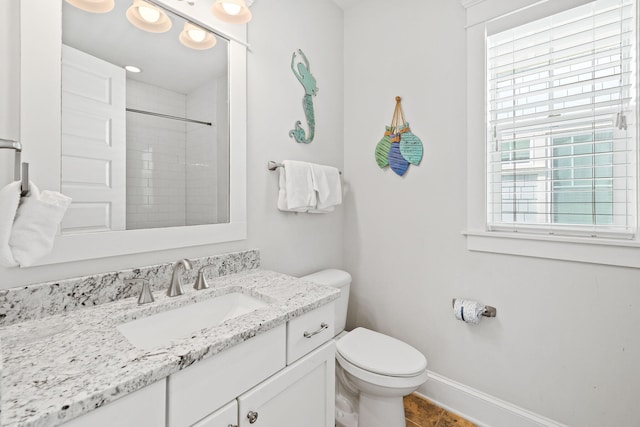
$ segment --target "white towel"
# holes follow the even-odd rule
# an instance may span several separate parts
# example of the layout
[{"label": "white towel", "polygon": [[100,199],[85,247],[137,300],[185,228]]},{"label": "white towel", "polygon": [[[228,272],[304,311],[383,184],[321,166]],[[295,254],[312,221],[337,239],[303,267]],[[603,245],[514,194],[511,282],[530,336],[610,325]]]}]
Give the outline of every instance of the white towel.
[{"label": "white towel", "polygon": [[21,182],[17,181],[11,183],[0,189],[0,266],[7,267],[13,267],[18,265],[11,251],[9,243],[11,232],[20,200],[21,186]]},{"label": "white towel", "polygon": [[299,211],[299,209],[304,209],[303,211],[316,207],[317,201],[313,183],[311,164],[305,162],[286,160],[283,162],[284,166],[287,210],[294,211]]},{"label": "white towel", "polygon": [[11,232],[9,244],[16,262],[22,267],[27,267],[32,265],[39,259],[52,250],[55,237],[59,225],[67,209],[71,202],[71,198],[55,191],[46,191],[40,192],[34,184],[29,182],[29,195],[21,198]]},{"label": "white towel", "polygon": [[283,211],[298,212],[306,212],[307,208],[288,209],[288,205],[286,187],[286,180],[284,168],[279,168],[279,190],[277,206],[279,210]]},{"label": "white towel", "polygon": [[314,189],[317,193],[317,203],[316,207],[318,211],[327,211],[328,209],[333,210],[333,207],[342,203],[342,190],[339,170],[335,167],[316,164],[311,164],[313,183]]}]

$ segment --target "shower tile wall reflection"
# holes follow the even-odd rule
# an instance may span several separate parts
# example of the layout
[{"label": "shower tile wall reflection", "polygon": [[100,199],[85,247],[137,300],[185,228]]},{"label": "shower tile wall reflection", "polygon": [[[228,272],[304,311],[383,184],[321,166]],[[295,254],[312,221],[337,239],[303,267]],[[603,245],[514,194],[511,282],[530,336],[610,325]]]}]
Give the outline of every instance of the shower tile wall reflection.
[{"label": "shower tile wall reflection", "polygon": [[[219,154],[219,128],[218,123],[227,123],[219,118],[219,110],[226,110],[226,103],[221,106],[219,101],[212,104],[211,100],[218,99],[219,85],[226,85],[226,78],[214,80],[194,90],[187,95],[187,116],[199,120],[206,118],[215,119],[211,126],[191,123],[187,123],[187,144],[186,155],[188,167],[186,173],[186,196],[187,204],[186,217],[187,225],[193,225],[226,222],[226,206],[218,206],[218,199],[219,185],[212,185],[213,181],[218,179],[220,173],[228,174],[228,169],[223,165],[224,157]],[[222,192],[226,193],[223,188]]]},{"label": "shower tile wall reflection", "polygon": [[186,95],[130,79],[127,80],[127,107],[152,112],[210,122],[211,126],[128,112],[127,119],[127,229],[135,229],[219,223],[228,221],[228,205],[219,201],[227,201],[228,187],[219,185],[218,180],[228,175],[228,154],[219,151],[218,140],[226,141],[226,131],[215,125],[219,122],[227,124],[226,77],[210,81]]},{"label": "shower tile wall reflection", "polygon": [[[186,138],[186,127],[185,122],[135,113],[127,112],[127,189],[127,207],[126,211],[127,229],[134,229],[176,226],[186,225],[186,166],[185,162]],[[181,117],[186,117],[186,96],[166,89],[128,79],[127,84],[127,107]]]}]

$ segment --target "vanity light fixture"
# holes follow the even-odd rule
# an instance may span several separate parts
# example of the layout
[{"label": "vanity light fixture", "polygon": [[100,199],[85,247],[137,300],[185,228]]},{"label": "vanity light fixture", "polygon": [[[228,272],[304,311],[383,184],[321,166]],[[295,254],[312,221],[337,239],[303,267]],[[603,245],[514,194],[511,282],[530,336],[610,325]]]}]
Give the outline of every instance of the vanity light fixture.
[{"label": "vanity light fixture", "polygon": [[212,7],[212,12],[213,16],[225,22],[235,24],[243,24],[249,22],[253,18],[245,0],[216,0]]},{"label": "vanity light fixture", "polygon": [[131,65],[127,65],[123,67],[125,68],[125,70],[129,72],[135,73],[139,73],[142,71],[141,68]]},{"label": "vanity light fixture", "polygon": [[82,10],[93,13],[106,13],[112,10],[115,5],[114,0],[64,0],[68,3]]},{"label": "vanity light fixture", "polygon": [[171,21],[165,12],[165,11],[143,0],[134,0],[132,5],[127,10],[126,15],[128,20],[135,26],[145,31],[156,33],[162,33],[168,31],[172,25]]},{"label": "vanity light fixture", "polygon": [[183,30],[179,36],[179,39],[182,44],[190,48],[198,50],[203,50],[211,48],[217,43],[217,41],[213,34],[200,27],[189,22],[185,22]]}]

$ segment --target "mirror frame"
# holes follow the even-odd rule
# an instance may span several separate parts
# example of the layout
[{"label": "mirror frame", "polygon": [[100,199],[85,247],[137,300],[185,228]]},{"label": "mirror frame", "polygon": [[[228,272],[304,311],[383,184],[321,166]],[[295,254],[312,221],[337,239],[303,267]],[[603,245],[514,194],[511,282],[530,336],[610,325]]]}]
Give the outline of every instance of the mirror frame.
[{"label": "mirror frame", "polygon": [[[42,265],[204,245],[247,239],[246,178],[247,95],[246,25],[229,28],[212,17],[204,2],[196,3],[196,7],[174,0],[150,0],[162,7],[206,28],[229,41],[229,151],[230,155],[229,200],[229,222],[217,224],[61,235],[57,234],[52,253],[35,264]],[[30,178],[42,189],[60,191],[61,99],[62,1],[20,0],[20,128],[23,147],[23,161],[30,162]]]}]

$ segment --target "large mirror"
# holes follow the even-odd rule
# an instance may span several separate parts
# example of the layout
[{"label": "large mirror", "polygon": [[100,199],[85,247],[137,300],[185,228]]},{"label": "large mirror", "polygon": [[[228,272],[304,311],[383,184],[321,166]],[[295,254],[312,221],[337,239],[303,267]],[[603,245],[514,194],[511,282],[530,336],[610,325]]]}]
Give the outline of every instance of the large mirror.
[{"label": "large mirror", "polygon": [[[228,41],[170,12],[149,3],[117,1],[113,10],[106,13],[92,13],[62,2],[62,52],[61,191],[74,199],[61,226],[61,233],[97,232],[224,223],[229,221],[229,123],[228,100]],[[160,30],[144,27],[162,21]]]},{"label": "large mirror", "polygon": [[[172,22],[172,29],[164,33],[145,32],[132,25],[126,17],[127,9],[140,0],[117,0],[112,11],[105,14],[92,14],[73,7],[63,0],[20,0],[20,93],[20,129],[24,161],[30,162],[30,177],[42,189],[57,190],[70,195],[74,200],[50,255],[39,261],[41,265],[227,242],[246,239],[246,110],[247,106],[246,27],[221,23],[211,15],[210,4],[175,0],[147,0],[151,4],[160,7]],[[217,43],[212,49],[194,50],[179,41],[186,21],[216,35]],[[118,103],[112,89],[116,84],[107,71],[98,70],[90,62],[103,65],[114,72],[122,87]],[[93,103],[101,99],[113,109],[113,116],[105,116]],[[138,66],[143,71],[136,74],[123,70],[126,65]]]}]

